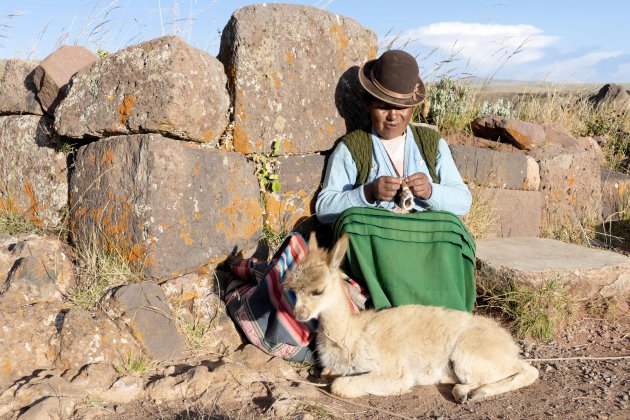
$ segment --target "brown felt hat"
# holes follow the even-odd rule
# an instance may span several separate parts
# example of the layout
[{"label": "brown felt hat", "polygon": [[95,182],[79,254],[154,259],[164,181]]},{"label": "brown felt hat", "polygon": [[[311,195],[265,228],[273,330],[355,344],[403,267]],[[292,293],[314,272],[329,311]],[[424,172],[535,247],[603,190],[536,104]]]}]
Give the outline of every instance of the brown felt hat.
[{"label": "brown felt hat", "polygon": [[359,69],[359,80],[364,89],[371,95],[386,103],[402,107],[410,107],[421,103],[425,96],[425,87],[419,75],[418,65],[414,57],[402,50],[388,50],[377,59],[368,61]]}]

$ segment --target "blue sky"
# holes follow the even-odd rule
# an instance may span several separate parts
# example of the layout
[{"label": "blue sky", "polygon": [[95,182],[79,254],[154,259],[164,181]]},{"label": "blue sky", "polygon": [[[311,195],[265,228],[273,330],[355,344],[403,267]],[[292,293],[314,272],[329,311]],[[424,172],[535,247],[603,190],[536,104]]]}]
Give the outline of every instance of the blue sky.
[{"label": "blue sky", "polygon": [[[349,17],[376,32],[383,50],[392,42],[394,47],[402,47],[417,56],[423,76],[428,79],[449,75],[455,77],[473,75],[498,79],[543,80],[558,82],[630,82],[630,0],[601,0],[594,2],[579,0],[479,0],[401,1],[304,0],[284,2],[314,6]],[[218,52],[220,33],[234,10],[253,2],[236,0],[0,0],[0,58],[20,58],[43,59],[61,44],[75,44],[113,52],[126,46],[166,34],[177,34],[193,45],[214,54]]]}]

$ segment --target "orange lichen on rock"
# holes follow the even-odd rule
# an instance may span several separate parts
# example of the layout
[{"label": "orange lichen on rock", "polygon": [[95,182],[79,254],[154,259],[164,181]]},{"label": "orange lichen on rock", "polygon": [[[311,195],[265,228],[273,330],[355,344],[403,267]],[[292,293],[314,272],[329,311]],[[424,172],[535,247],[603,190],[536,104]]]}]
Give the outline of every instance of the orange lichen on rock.
[{"label": "orange lichen on rock", "polygon": [[346,36],[344,28],[340,25],[336,24],[331,27],[331,32],[337,39],[340,45],[339,52],[342,52],[348,47],[349,43],[349,38]]},{"label": "orange lichen on rock", "polygon": [[208,141],[212,139],[214,134],[215,133],[211,130],[209,130],[203,133],[203,139],[204,141]]},{"label": "orange lichen on rock", "polygon": [[44,222],[38,218],[37,214],[39,211],[39,205],[37,197],[35,195],[32,184],[29,182],[25,182],[24,186],[24,190],[28,199],[29,203],[28,204],[28,208],[26,212],[31,222],[36,225],[41,226]]},{"label": "orange lichen on rock", "polygon": [[142,244],[135,244],[131,249],[129,253],[129,260],[130,264],[134,264],[144,258],[146,250],[146,247]]},{"label": "orange lichen on rock", "polygon": [[289,51],[285,51],[285,54],[288,64],[291,65],[293,64],[294,58],[293,54]]},{"label": "orange lichen on rock", "polygon": [[309,194],[303,190],[299,190],[282,194],[270,193],[265,193],[264,204],[265,202],[265,225],[276,231],[291,230],[296,223],[303,217],[307,217],[312,215],[310,203]]},{"label": "orange lichen on rock", "polygon": [[136,97],[132,95],[124,95],[123,103],[118,107],[118,112],[120,115],[120,121],[123,125],[127,125],[127,119],[132,112],[136,99]]},{"label": "orange lichen on rock", "polygon": [[378,51],[378,46],[376,45],[372,45],[369,47],[368,58],[370,60],[376,59]]},{"label": "orange lichen on rock", "polygon": [[226,215],[228,219],[228,223],[221,221],[215,224],[217,230],[223,232],[226,238],[231,239],[238,239],[247,240],[251,238],[259,228],[260,225],[257,222],[261,214],[261,210],[258,199],[250,198],[243,200],[239,197],[231,201],[230,205],[226,206],[219,210],[219,213]]},{"label": "orange lichen on rock", "polygon": [[249,142],[249,136],[241,124],[236,123],[234,127],[233,136],[234,144],[234,148],[237,152],[244,153],[249,153],[252,151]]},{"label": "orange lichen on rock", "polygon": [[103,166],[107,163],[110,167],[113,166],[114,150],[113,148],[108,148],[103,154],[99,162],[100,165]]},{"label": "orange lichen on rock", "polygon": [[193,241],[191,237],[187,234],[184,232],[180,232],[179,236],[182,238],[187,245],[192,245]]}]

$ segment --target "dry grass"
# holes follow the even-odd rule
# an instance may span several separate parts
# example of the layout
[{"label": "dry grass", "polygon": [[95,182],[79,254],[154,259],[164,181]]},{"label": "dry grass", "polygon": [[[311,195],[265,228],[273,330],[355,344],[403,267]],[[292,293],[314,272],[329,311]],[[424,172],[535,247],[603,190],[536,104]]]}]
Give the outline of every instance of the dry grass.
[{"label": "dry grass", "polygon": [[470,190],[473,198],[471,206],[467,214],[463,217],[463,221],[472,236],[476,239],[480,239],[489,237],[496,232],[499,220],[494,210],[497,198],[492,189],[486,188],[475,188],[472,184]]},{"label": "dry grass", "polygon": [[106,291],[112,287],[144,281],[144,275],[132,267],[126,258],[115,251],[106,251],[94,241],[90,241],[86,244],[81,244],[76,247],[76,283],[69,292],[68,297],[74,305],[91,310],[96,309],[101,298]]}]

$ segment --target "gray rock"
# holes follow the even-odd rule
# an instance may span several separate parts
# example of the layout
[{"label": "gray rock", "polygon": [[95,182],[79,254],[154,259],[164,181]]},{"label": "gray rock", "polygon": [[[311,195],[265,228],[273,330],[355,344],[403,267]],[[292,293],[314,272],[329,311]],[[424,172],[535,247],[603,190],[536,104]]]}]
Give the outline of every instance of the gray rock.
[{"label": "gray rock", "polygon": [[62,102],[55,113],[55,130],[62,135],[77,138],[153,132],[199,142],[215,142],[227,127],[228,119],[229,98],[226,88],[226,77],[221,63],[207,53],[192,47],[176,36],[167,36],[136,45],[109,55],[73,77],[67,96]]},{"label": "gray rock", "polygon": [[615,297],[625,298],[630,292],[630,258],[610,251],[600,250],[543,238],[503,238],[499,239],[486,239],[477,241],[477,280],[489,288],[499,289],[506,284],[531,287],[544,285],[552,280],[566,286],[575,297],[582,298]]},{"label": "gray rock", "polygon": [[353,20],[312,7],[284,4],[263,4],[244,7],[235,11],[223,31],[219,56],[225,67],[233,97],[235,122],[233,137],[235,150],[244,153],[271,151],[274,142],[281,142],[280,153],[285,154],[329,150],[336,139],[351,129],[359,127],[369,122],[361,101],[357,67],[369,59],[376,58],[377,48],[376,35]]},{"label": "gray rock", "polygon": [[114,322],[101,314],[91,314],[84,309],[72,308],[63,317],[58,335],[55,340],[58,345],[58,358],[57,362],[60,367],[76,372],[86,365],[106,362],[114,365],[119,364],[131,354],[139,354],[141,350],[135,340],[129,333],[118,328]]},{"label": "gray rock", "polygon": [[5,60],[0,58],[0,99],[0,115],[15,114],[28,114],[43,115],[42,109],[36,98],[36,88],[33,79],[34,69],[39,65],[37,61],[14,59]]},{"label": "gray rock", "polygon": [[540,168],[541,188],[543,195],[543,213],[541,226],[543,230],[554,231],[567,226],[576,226],[581,223],[583,225],[601,220],[602,210],[602,195],[601,172],[597,157],[592,151],[578,151],[572,152],[557,147],[534,150],[529,153],[536,160]]},{"label": "gray rock", "polygon": [[540,185],[540,177],[538,165],[534,159],[522,153],[516,153],[502,152],[463,145],[450,145],[450,149],[459,172],[466,183],[472,182],[477,185],[514,190],[538,190]]},{"label": "gray rock", "polygon": [[17,260],[14,265],[4,284],[0,284],[0,304],[32,305],[38,303],[48,303],[61,301],[62,295],[57,289],[56,284],[57,273],[48,269],[44,263],[39,257],[33,256],[27,256]]},{"label": "gray rock", "polygon": [[71,228],[75,242],[86,244],[92,242],[98,245],[116,249],[132,263],[142,263],[145,274],[153,278],[180,276],[210,262],[222,260],[233,250],[252,246],[258,238],[262,222],[258,185],[253,167],[242,155],[202,147],[195,144],[168,139],[156,134],[108,138],[80,148],[76,157],[76,167],[71,180]]},{"label": "gray rock", "polygon": [[45,112],[49,115],[53,115],[56,108],[66,95],[69,82],[74,74],[98,60],[98,56],[85,47],[65,45],[61,47],[45,58],[34,71],[33,78],[37,91],[37,96]]},{"label": "gray rock", "polygon": [[279,167],[278,178],[281,188],[279,192],[264,192],[265,216],[265,225],[274,232],[288,232],[298,230],[311,219],[315,212],[315,199],[322,182],[325,169],[325,159],[323,155],[317,154],[299,155],[282,157],[278,158]]},{"label": "gray rock", "polygon": [[37,116],[26,116],[0,116],[0,209],[7,209],[25,217],[36,225],[51,227],[58,226],[62,219],[62,209],[67,205],[68,189],[66,156],[54,148],[54,144],[49,135],[51,120]]},{"label": "gray rock", "polygon": [[589,99],[596,107],[607,105],[611,105],[623,108],[630,105],[630,93],[622,85],[611,83],[613,84],[607,84],[601,87],[597,94],[590,96]]},{"label": "gray rock", "polygon": [[115,288],[105,295],[101,301],[109,316],[120,321],[126,325],[147,354],[154,358],[162,361],[173,360],[184,357],[186,353],[185,339],[177,329],[171,308],[163,291],[157,284],[145,282]]},{"label": "gray rock", "polygon": [[484,237],[490,238],[495,237],[536,237],[540,235],[540,230],[542,211],[542,194],[538,191],[532,191],[510,190],[495,188],[475,187],[473,191],[475,198],[484,200],[488,208],[493,227]]},{"label": "gray rock", "polygon": [[127,376],[117,379],[108,390],[100,394],[104,401],[120,404],[132,402],[134,400],[140,397],[143,391],[144,386],[144,382],[143,378]]},{"label": "gray rock", "polygon": [[[8,237],[4,240],[0,240],[0,289],[2,289],[2,283],[6,281],[9,276],[9,271],[13,268],[17,268],[16,264],[20,259],[29,258],[33,258],[40,262],[45,270],[45,276],[53,279],[57,289],[65,295],[74,284],[74,276],[72,263],[68,254],[67,245],[57,239],[31,235],[22,238],[14,237]],[[23,265],[21,270],[25,269],[28,265]],[[44,275],[40,272],[39,276]],[[6,283],[7,288],[10,284]],[[41,268],[35,267],[37,269],[41,270]]]}]

